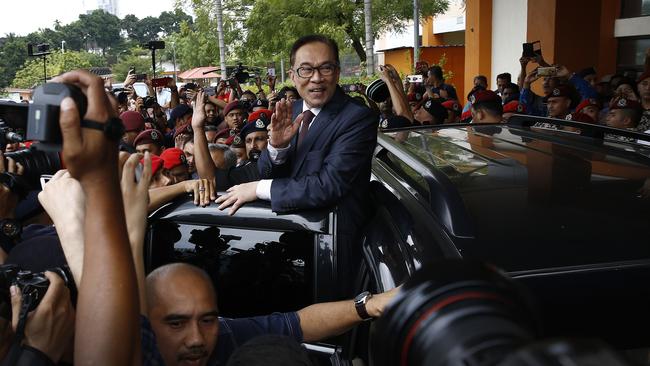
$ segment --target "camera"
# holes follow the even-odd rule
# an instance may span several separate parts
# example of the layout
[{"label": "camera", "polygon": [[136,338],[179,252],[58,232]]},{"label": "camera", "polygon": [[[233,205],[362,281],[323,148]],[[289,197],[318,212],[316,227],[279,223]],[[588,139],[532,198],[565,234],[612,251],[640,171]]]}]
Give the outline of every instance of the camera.
[{"label": "camera", "polygon": [[58,170],[62,169],[62,164],[60,156],[57,151],[46,151],[38,150],[33,146],[28,149],[5,153],[5,157],[13,159],[16,163],[21,164],[24,168],[24,172],[22,176],[6,177],[0,179],[0,184],[4,184],[13,192],[22,197],[23,190],[29,191],[32,190],[38,190],[40,187],[40,176],[46,174],[55,174]]},{"label": "camera", "polygon": [[165,49],[165,42],[163,41],[159,41],[154,40],[141,44],[141,47],[147,49],[153,50],[158,49]]},{"label": "camera", "polygon": [[555,76],[557,73],[557,68],[555,67],[539,67],[537,73],[538,76]]},{"label": "camera", "polygon": [[28,52],[28,56],[45,56],[51,54],[50,49],[50,45],[48,44],[39,44],[35,46],[36,48],[36,52],[34,52],[34,45],[30,43],[27,46]]},{"label": "camera", "polygon": [[[29,311],[35,310],[38,305],[45,295],[50,283],[44,273],[21,270],[18,266],[10,264],[0,265],[0,302],[11,303],[10,294],[9,290],[10,286],[15,285],[20,289],[23,297],[23,302],[30,301]],[[72,303],[76,303],[76,288],[69,267],[65,266],[48,269],[60,276],[70,291]],[[7,314],[0,314],[1,317]]]},{"label": "camera", "polygon": [[184,84],[184,88],[188,90],[196,90],[198,89],[198,85],[195,83],[191,82]]},{"label": "camera", "polygon": [[[523,287],[494,267],[487,264],[464,260],[448,260],[429,264],[416,272],[397,295],[381,317],[374,322],[370,335],[370,365],[377,366],[401,365],[418,366],[470,366],[559,365],[567,364],[578,365],[606,364],[611,365],[625,365],[624,361],[601,342],[559,339],[538,341],[541,331],[537,312],[532,300]],[[560,362],[569,359],[576,362]]]},{"label": "camera", "polygon": [[153,108],[157,102],[156,98],[152,96],[145,96],[147,97],[143,98],[143,104],[142,108]]},{"label": "camera", "polygon": [[408,82],[413,83],[422,83],[423,81],[423,75],[419,74],[415,74],[417,75],[408,75],[407,78]]},{"label": "camera", "polygon": [[534,58],[538,56],[542,56],[541,43],[540,41],[534,41],[536,42],[527,43],[523,43],[522,48],[523,48],[522,55],[524,57]]},{"label": "camera", "polygon": [[356,84],[345,84],[341,86],[341,87],[345,93],[356,92],[359,90],[358,85]]}]

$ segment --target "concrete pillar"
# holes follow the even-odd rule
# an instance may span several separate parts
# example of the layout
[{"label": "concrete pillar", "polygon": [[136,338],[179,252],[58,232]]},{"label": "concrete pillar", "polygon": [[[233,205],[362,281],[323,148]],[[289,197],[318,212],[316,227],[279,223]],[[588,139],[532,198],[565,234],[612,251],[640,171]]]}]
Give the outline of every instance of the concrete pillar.
[{"label": "concrete pillar", "polygon": [[[481,74],[486,76],[490,81],[492,78],[491,72],[492,44],[492,0],[466,0],[466,18],[465,41],[465,77],[464,88],[467,93],[472,89],[474,76]],[[467,96],[458,96],[463,100]]]}]

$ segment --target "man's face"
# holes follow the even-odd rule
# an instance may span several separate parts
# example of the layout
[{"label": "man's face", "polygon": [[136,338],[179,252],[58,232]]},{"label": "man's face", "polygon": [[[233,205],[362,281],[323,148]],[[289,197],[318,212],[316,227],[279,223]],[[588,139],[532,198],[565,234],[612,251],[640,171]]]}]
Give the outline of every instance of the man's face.
[{"label": "man's face", "polygon": [[637,85],[638,91],[641,98],[645,100],[650,99],[650,78],[645,78],[644,80],[640,81]]},{"label": "man's face", "polygon": [[237,164],[239,164],[247,160],[248,160],[248,158],[246,154],[246,149],[244,146],[243,148],[237,147],[231,147],[231,149],[234,153],[235,152],[237,159]]},{"label": "man's face", "polygon": [[497,81],[497,88],[500,93],[503,93],[505,85],[507,85],[508,81],[505,79],[498,78]]},{"label": "man's face", "polygon": [[225,119],[227,124],[230,129],[241,129],[244,123],[244,118],[245,114],[243,110],[239,109],[232,109],[225,117]]},{"label": "man's face", "polygon": [[562,97],[552,97],[548,99],[547,105],[548,113],[549,117],[558,118],[563,118],[569,113],[569,109],[571,102],[570,98]]},{"label": "man's face", "polygon": [[188,164],[188,170],[190,174],[194,172],[195,171],[194,160],[194,143],[190,141],[191,142],[188,142],[184,145],[183,150],[185,156]]},{"label": "man's face", "polygon": [[212,159],[214,163],[217,168],[222,169],[225,165],[225,158],[224,153],[222,150],[214,149],[215,150],[210,150],[210,154]]},{"label": "man's face", "polygon": [[588,82],[591,86],[595,88],[597,83],[597,78],[596,74],[589,74],[584,77],[584,80]]},{"label": "man's face", "polygon": [[178,128],[186,124],[190,121],[192,115],[190,114],[189,114],[177,119],[175,123],[175,128]]},{"label": "man's face", "polygon": [[606,122],[607,126],[624,129],[632,127],[630,119],[625,114],[623,110],[619,109],[614,109],[609,111],[606,117]]},{"label": "man's face", "polygon": [[514,94],[514,89],[510,88],[506,88],[501,91],[502,93],[502,100],[504,101],[513,96]]},{"label": "man's face", "polygon": [[415,111],[414,118],[418,121],[423,124],[432,124],[433,122],[433,116],[426,111],[422,106]]},{"label": "man's face", "polygon": [[210,104],[208,103],[204,105],[204,111],[207,119],[214,119],[216,115],[216,107],[212,104]]},{"label": "man's face", "polygon": [[171,185],[185,181],[189,179],[189,170],[187,166],[183,164],[175,167],[169,170],[164,169],[164,173],[170,180],[169,184]]},{"label": "man's face", "polygon": [[148,143],[146,144],[140,144],[135,147],[136,151],[139,153],[143,154],[148,151],[152,154],[160,156],[162,149],[159,145],[152,143]]},{"label": "man's face", "polygon": [[152,178],[149,187],[150,189],[164,187],[170,185],[171,180],[164,174],[160,168]]},{"label": "man's face", "polygon": [[591,105],[586,107],[585,107],[580,111],[583,113],[589,116],[597,123],[599,120],[599,115],[600,111],[599,110],[596,106]]},{"label": "man's face", "polygon": [[165,364],[169,366],[182,365],[196,365],[203,366],[207,364],[210,355],[214,349],[217,342],[218,330],[217,304],[214,292],[205,279],[193,274],[184,272],[166,276],[165,281],[159,280],[156,285],[157,289],[156,304],[151,304],[149,313],[152,327],[156,337],[158,347]]},{"label": "man's face", "polygon": [[474,78],[474,86],[481,86],[485,88],[487,88],[487,86],[485,82],[480,78]]},{"label": "man's face", "polygon": [[638,100],[634,91],[634,90],[631,85],[627,84],[620,84],[615,91],[616,94],[624,97],[630,100]]},{"label": "man's face", "polygon": [[542,86],[544,95],[548,95],[551,93],[552,89],[558,86],[559,82],[557,78],[553,77],[543,77],[543,82]]},{"label": "man's face", "polygon": [[252,150],[256,150],[260,152],[267,148],[268,141],[268,133],[264,131],[256,131],[247,134],[245,140],[246,150],[246,154],[249,155]]},{"label": "man's face", "polygon": [[122,140],[127,144],[133,146],[133,143],[135,139],[140,132],[141,131],[128,131],[130,132],[125,132],[122,137]]},{"label": "man's face", "polygon": [[325,76],[315,69],[313,74],[310,78],[305,78],[298,76],[296,69],[303,67],[309,67],[316,68],[327,64],[336,65],[336,61],[334,53],[326,44],[319,42],[313,42],[304,45],[297,50],[295,57],[295,63],[290,71],[291,78],[302,99],[312,108],[321,108],[331,99],[335,92],[340,73],[339,67],[335,66],[333,73],[329,76]]}]

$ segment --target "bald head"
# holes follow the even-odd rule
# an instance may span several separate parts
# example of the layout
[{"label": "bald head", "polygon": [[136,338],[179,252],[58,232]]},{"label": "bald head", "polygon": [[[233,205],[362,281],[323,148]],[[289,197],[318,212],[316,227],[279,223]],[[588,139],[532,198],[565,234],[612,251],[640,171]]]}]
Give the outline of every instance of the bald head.
[{"label": "bald head", "polygon": [[157,344],[166,365],[172,366],[190,363],[205,366],[217,342],[218,326],[216,294],[209,276],[202,270],[191,265],[180,263],[174,263],[159,268],[152,272],[146,279],[146,293],[149,318],[156,337]]},{"label": "bald head", "polygon": [[207,287],[216,298],[216,294],[210,278],[206,272],[195,266],[184,263],[172,263],[160,267],[151,272],[146,278],[146,289],[147,303],[150,308],[158,302],[157,296],[160,294],[164,296],[166,292],[170,290],[169,287],[176,284],[184,284],[191,283],[196,286]]}]

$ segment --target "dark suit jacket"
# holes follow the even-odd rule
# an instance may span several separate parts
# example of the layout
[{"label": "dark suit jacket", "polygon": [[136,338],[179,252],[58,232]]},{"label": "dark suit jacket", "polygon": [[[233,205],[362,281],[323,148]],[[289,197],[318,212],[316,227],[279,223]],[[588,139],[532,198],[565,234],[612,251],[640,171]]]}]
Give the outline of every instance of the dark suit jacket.
[{"label": "dark suit jacket", "polygon": [[[258,164],[261,179],[273,179],[271,190],[271,203],[273,211],[280,213],[304,209],[338,207],[339,223],[346,223],[339,226],[339,232],[356,233],[363,223],[368,205],[366,203],[372,156],[376,144],[377,134],[377,118],[370,109],[353,102],[338,86],[335,94],[314,119],[307,135],[301,145],[296,150],[297,136],[293,139],[286,163],[278,165],[272,164],[267,150],[263,151]],[[299,100],[293,103],[293,118],[302,112],[303,101]]]}]

